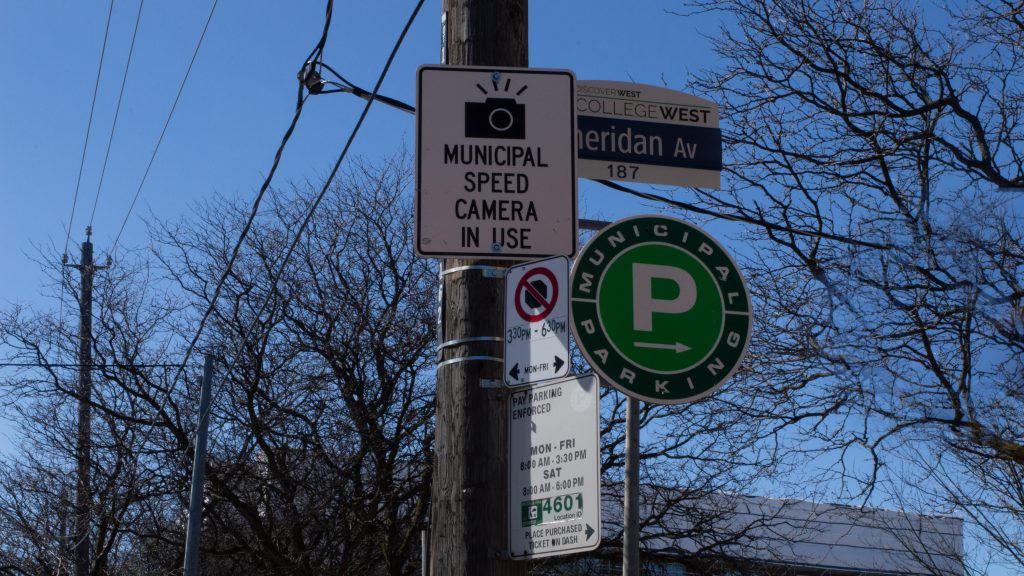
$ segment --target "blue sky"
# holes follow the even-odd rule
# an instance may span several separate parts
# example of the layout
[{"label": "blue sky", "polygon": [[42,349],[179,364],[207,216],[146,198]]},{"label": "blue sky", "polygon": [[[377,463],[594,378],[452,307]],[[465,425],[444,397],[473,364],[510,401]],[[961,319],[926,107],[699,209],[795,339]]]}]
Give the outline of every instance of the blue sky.
[{"label": "blue sky", "polygon": [[[318,39],[323,21],[324,2],[220,2],[185,90],[120,244],[131,248],[146,243],[141,217],[151,213],[169,219],[186,212],[189,202],[216,193],[251,197],[260,184],[293,111],[298,67]],[[67,3],[3,3],[0,7],[0,135],[0,238],[5,248],[0,254],[0,302],[38,303],[43,277],[34,261],[36,243],[63,247],[79,169],[108,4],[96,1]],[[616,3],[600,2],[534,2],[530,8],[531,66],[572,69],[578,78],[632,81],[685,88],[686,72],[713,58],[694,28],[695,20],[665,14],[671,2]],[[111,246],[142,177],[209,10],[209,2],[170,3],[146,2],[93,227],[97,254]],[[324,61],[358,84],[370,89],[413,3],[386,1],[369,3],[337,3]],[[134,0],[116,1],[71,236],[72,245],[81,241],[92,210],[138,3]],[[279,169],[277,183],[323,173],[337,155],[364,102],[347,94],[311,98]],[[383,93],[408,102],[415,102],[415,68],[438,60],[440,1],[426,2],[383,87]],[[381,106],[372,111],[352,152],[370,159],[414,144],[414,123],[411,115]],[[620,196],[583,182],[580,206],[598,205],[609,212]]]},{"label": "blue sky", "polygon": [[[0,158],[0,306],[58,307],[39,261],[41,246],[62,252],[71,221],[69,257],[76,261],[86,225],[92,222],[96,259],[103,261],[124,222],[118,249],[146,248],[144,217],[175,219],[187,214],[192,203],[215,194],[252,199],[271,165],[273,155],[294,110],[297,70],[318,40],[323,26],[325,2],[219,1],[187,83],[132,213],[128,213],[209,13],[211,2],[145,2],[102,185],[100,177],[139,4],[137,0],[115,0],[84,165],[81,160],[110,3],[99,0],[88,2],[0,2]],[[628,4],[600,0],[583,2],[533,2],[530,6],[530,65],[536,67],[571,69],[579,79],[630,81],[686,90],[687,76],[715,59],[700,33],[712,33],[717,25],[713,18],[683,18],[666,12],[680,7],[669,0]],[[323,60],[355,83],[370,90],[415,3],[390,1],[337,4]],[[322,177],[331,168],[365,103],[346,93],[311,97],[283,158],[274,183]],[[414,104],[417,66],[439,62],[441,0],[426,2],[403,45],[382,88],[383,94]],[[370,113],[349,155],[372,159],[404,149],[415,150],[414,116],[378,104]],[[580,215],[610,220],[654,209],[591,182],[580,180]],[[0,451],[16,443],[10,422],[0,413]]]},{"label": "blue sky", "polygon": [[[0,255],[0,307],[17,304],[56,309],[39,262],[39,245],[61,251],[71,221],[69,255],[74,261],[95,201],[94,242],[98,258],[104,258],[123,222],[122,249],[146,248],[144,216],[174,219],[187,214],[192,203],[215,194],[253,199],[294,110],[297,71],[321,34],[325,1],[220,0],[190,77],[133,212],[127,214],[211,7],[211,2],[146,2],[103,185],[95,199],[139,0],[116,0],[75,212],[72,208],[109,4],[102,0],[63,2],[41,1],[0,3]],[[570,69],[582,80],[611,80],[652,84],[687,91],[688,76],[717,61],[701,34],[714,34],[719,23],[714,16],[684,17],[667,13],[682,7],[675,1],[547,0],[530,3],[530,64],[534,67]],[[382,0],[374,2],[337,2],[323,60],[358,85],[370,90],[415,2]],[[312,96],[284,155],[274,182],[319,178],[331,168],[365,103],[349,94]],[[381,93],[414,104],[417,66],[439,62],[441,1],[431,0],[424,5],[386,79]],[[376,104],[349,154],[372,160],[403,149],[415,150],[415,123],[412,115]],[[654,211],[652,207],[582,179],[579,184],[581,217],[610,219]],[[17,442],[10,421],[0,414],[0,452]],[[740,249],[735,242],[719,238],[729,249]]]}]

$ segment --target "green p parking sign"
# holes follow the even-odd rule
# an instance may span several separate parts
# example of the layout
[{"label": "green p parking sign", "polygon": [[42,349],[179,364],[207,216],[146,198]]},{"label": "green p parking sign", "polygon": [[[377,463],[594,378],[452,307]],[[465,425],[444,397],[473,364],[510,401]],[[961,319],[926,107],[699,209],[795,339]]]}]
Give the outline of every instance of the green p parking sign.
[{"label": "green p parking sign", "polygon": [[679,220],[658,216],[639,216],[617,221],[593,237],[577,258],[572,271],[570,302],[574,335],[587,361],[603,378],[630,396],[655,403],[678,403],[696,400],[713,392],[735,372],[746,351],[751,331],[751,305],[745,282],[729,254],[713,238],[697,228]]}]

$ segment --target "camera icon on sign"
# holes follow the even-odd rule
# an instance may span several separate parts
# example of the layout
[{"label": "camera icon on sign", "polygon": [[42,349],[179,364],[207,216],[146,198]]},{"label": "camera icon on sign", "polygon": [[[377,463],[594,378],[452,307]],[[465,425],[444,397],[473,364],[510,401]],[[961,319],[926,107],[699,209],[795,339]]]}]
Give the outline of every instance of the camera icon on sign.
[{"label": "camera icon on sign", "polygon": [[525,139],[525,106],[512,98],[488,98],[483,102],[465,102],[465,138],[475,138]]}]

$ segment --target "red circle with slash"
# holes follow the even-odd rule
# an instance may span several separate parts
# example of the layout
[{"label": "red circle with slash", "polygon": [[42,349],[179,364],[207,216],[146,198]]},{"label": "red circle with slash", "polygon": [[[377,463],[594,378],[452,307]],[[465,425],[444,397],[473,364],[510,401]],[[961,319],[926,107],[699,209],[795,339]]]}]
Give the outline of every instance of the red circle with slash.
[{"label": "red circle with slash", "polygon": [[[552,312],[557,301],[559,288],[554,273],[548,269],[543,267],[538,267],[527,272],[519,281],[515,290],[515,307],[520,317],[529,322],[537,322],[543,320]],[[531,281],[538,277],[542,277],[547,280],[551,288],[550,295],[543,294]],[[531,306],[525,302],[527,295],[537,302],[540,306]]]}]

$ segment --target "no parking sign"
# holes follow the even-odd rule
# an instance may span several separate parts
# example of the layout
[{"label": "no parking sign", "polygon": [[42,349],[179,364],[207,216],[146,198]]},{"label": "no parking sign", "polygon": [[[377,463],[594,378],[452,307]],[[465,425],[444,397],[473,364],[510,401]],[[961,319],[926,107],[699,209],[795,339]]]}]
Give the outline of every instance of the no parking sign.
[{"label": "no parking sign", "polygon": [[551,269],[545,266],[536,266],[528,269],[517,282],[515,288],[514,301],[516,312],[522,320],[529,322],[539,322],[551,315],[558,300],[559,283]]},{"label": "no parking sign", "polygon": [[563,376],[568,373],[568,304],[564,294],[568,279],[568,260],[564,257],[554,257],[509,268],[506,277],[506,293],[504,341],[505,363],[504,378],[506,386],[518,386]]}]

